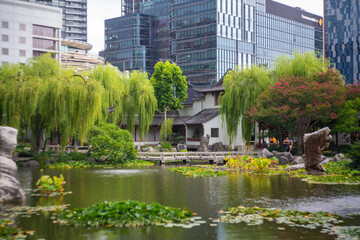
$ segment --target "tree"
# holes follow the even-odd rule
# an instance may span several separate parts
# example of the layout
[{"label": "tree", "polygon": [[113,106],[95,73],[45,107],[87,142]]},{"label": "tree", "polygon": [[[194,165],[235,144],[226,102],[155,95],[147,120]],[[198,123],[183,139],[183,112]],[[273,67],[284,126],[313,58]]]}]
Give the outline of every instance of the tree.
[{"label": "tree", "polygon": [[273,81],[270,77],[266,69],[254,65],[251,69],[237,69],[234,71],[229,71],[225,76],[223,81],[224,93],[220,98],[220,111],[223,122],[225,121],[230,144],[231,144],[237,134],[239,123],[242,122],[242,129],[243,139],[247,141],[248,144],[250,144],[252,130],[254,129],[254,122],[247,119],[242,118],[248,109],[256,103],[258,96],[270,86]]},{"label": "tree", "polygon": [[270,128],[281,126],[287,130],[290,134],[297,137],[297,151],[302,153],[303,145],[303,137],[305,133],[310,132],[312,128],[324,126],[332,120],[337,118],[345,102],[343,80],[342,75],[332,69],[328,69],[325,73],[316,73],[309,77],[289,77],[280,79],[272,86],[268,90],[261,94],[255,107],[251,108],[246,115],[249,120],[255,120],[265,124]]},{"label": "tree", "polygon": [[168,61],[164,62],[158,62],[154,67],[154,72],[152,75],[150,80],[154,88],[158,106],[159,110],[165,112],[165,129],[167,128],[166,125],[167,120],[166,115],[166,110],[177,110],[183,108],[182,103],[186,100],[187,96],[187,87],[188,89],[186,78],[182,73],[181,69],[175,63],[171,63]]},{"label": "tree", "polygon": [[106,158],[110,163],[117,164],[123,163],[127,161],[135,160],[137,156],[136,155],[136,151],[132,137],[129,131],[118,128],[116,124],[101,124],[92,128],[90,132],[90,137],[89,141],[92,146],[91,152],[91,156],[100,159]]},{"label": "tree", "polygon": [[[96,67],[93,71],[76,74],[71,70],[64,69],[60,71],[60,66],[57,60],[53,59],[48,53],[30,61],[26,65],[6,64],[0,68],[0,124],[7,124],[16,128],[30,129],[32,133],[33,149],[38,152],[43,134],[47,136],[53,132],[59,132],[61,144],[64,146],[70,137],[75,136],[83,142],[86,134],[95,123],[105,121],[113,122],[119,124],[126,119],[128,127],[133,130],[135,115],[139,116],[140,128],[141,133],[147,132],[157,106],[153,88],[148,79],[146,73],[132,72],[129,79],[121,75],[117,69],[109,65]],[[109,114],[110,107],[114,108],[114,114]]]},{"label": "tree", "polygon": [[155,65],[153,73],[150,80],[154,88],[157,101],[158,107],[161,111],[170,110],[177,110],[183,108],[182,103],[186,100],[187,96],[187,84],[186,77],[182,73],[181,69],[175,63],[171,63],[168,61],[164,62],[159,62]]},{"label": "tree", "polygon": [[289,56],[283,55],[277,58],[274,65],[274,70],[272,74],[276,79],[293,76],[298,77],[303,76],[303,77],[312,75],[315,73],[324,73],[328,70],[329,62],[327,59],[319,58],[315,52],[307,52],[303,54],[299,52],[295,52],[293,56]]}]

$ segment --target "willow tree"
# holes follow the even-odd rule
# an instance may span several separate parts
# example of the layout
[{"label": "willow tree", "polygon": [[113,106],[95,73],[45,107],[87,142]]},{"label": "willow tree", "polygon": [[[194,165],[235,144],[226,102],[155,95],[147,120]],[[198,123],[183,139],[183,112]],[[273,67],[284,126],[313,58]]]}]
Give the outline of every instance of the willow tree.
[{"label": "willow tree", "polygon": [[286,77],[302,77],[311,76],[316,73],[323,73],[327,72],[329,65],[330,64],[328,60],[317,56],[316,52],[307,52],[303,54],[299,52],[295,52],[293,56],[286,56],[284,55],[277,58],[274,65],[274,77],[278,79]]},{"label": "willow tree", "polygon": [[57,60],[54,59],[48,54],[35,59],[31,60],[24,66],[18,65],[3,65],[0,71],[0,106],[1,124],[7,124],[19,128],[31,129],[32,135],[33,149],[38,152],[43,134],[47,134],[56,131],[62,135],[60,139],[63,146],[70,136],[77,136],[80,140],[84,139],[85,134],[99,117],[101,110],[101,96],[104,88],[96,81],[73,75],[68,71],[60,72],[60,66]]},{"label": "willow tree", "polygon": [[251,106],[255,105],[258,96],[270,86],[273,81],[269,76],[268,72],[263,68],[254,65],[252,68],[241,69],[237,69],[234,71],[229,71],[225,76],[223,82],[224,93],[220,98],[220,111],[223,123],[226,123],[228,139],[231,145],[237,134],[239,125],[241,122],[242,132],[242,138],[249,144],[251,140],[251,134],[254,127],[254,122],[248,119],[242,118],[246,112]]},{"label": "willow tree", "polygon": [[147,72],[131,71],[129,78],[123,74],[117,69],[109,64],[96,67],[88,76],[101,84],[105,90],[102,99],[102,121],[119,124],[126,124],[128,130],[134,132],[135,118],[138,117],[139,123],[139,133],[141,137],[145,133],[147,139],[148,130],[153,118],[154,114],[157,109],[157,101],[154,93],[154,89],[148,78]]},{"label": "willow tree", "polygon": [[[109,65],[96,67],[93,71],[74,74],[73,70],[61,69],[59,63],[49,55],[44,55],[30,61],[26,65],[6,64],[0,68],[0,124],[6,124],[17,128],[30,129],[32,134],[33,149],[38,152],[43,134],[48,135],[53,132],[57,132],[60,136],[60,142],[64,146],[69,138],[75,136],[83,143],[86,134],[94,124],[103,121],[119,123],[126,119],[129,127],[133,128],[136,114],[139,118],[140,134],[147,132],[157,106],[153,88],[146,73],[133,72],[128,79],[115,68]],[[114,110],[114,114],[110,114],[110,109]]]}]

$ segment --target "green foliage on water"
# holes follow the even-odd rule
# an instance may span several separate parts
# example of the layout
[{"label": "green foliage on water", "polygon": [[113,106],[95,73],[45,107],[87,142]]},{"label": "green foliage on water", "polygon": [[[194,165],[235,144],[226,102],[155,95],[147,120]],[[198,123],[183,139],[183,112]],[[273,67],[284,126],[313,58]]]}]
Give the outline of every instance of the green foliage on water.
[{"label": "green foliage on water", "polygon": [[49,196],[54,193],[56,193],[60,195],[62,195],[64,191],[63,185],[66,183],[62,174],[60,174],[60,177],[54,176],[52,177],[48,175],[44,175],[37,181],[36,185],[38,189],[39,189],[41,194]]},{"label": "green foliage on water", "polygon": [[149,162],[141,160],[138,160],[128,161],[121,164],[117,164],[99,163],[93,162],[86,160],[80,160],[82,161],[62,162],[57,162],[53,164],[50,164],[46,165],[46,168],[57,169],[63,169],[84,168],[92,168],[90,167],[99,168],[136,168],[149,167],[154,165],[154,163]]},{"label": "green foliage on water", "polygon": [[228,174],[228,172],[226,171],[219,170],[215,168],[211,167],[176,167],[168,169],[168,171],[173,172],[179,173],[185,176],[192,177],[220,177]]},{"label": "green foliage on water", "polygon": [[[263,224],[265,220],[268,221],[273,221],[278,224],[282,224],[286,225],[290,227],[300,227],[310,229],[322,228],[322,232],[327,233],[331,232],[332,227],[336,224],[342,223],[341,217],[335,214],[330,214],[326,212],[316,212],[314,213],[306,211],[290,210],[286,210],[271,208],[247,207],[240,206],[227,209],[226,211],[220,210],[219,213],[222,214],[218,219],[212,220],[215,222],[238,223],[245,223],[248,225],[259,225]],[[281,227],[280,229],[285,229]]]},{"label": "green foliage on water", "polygon": [[56,216],[56,222],[72,226],[93,227],[114,227],[118,228],[127,227],[133,227],[153,225],[176,224],[188,224],[194,220],[191,218],[192,214],[191,210],[163,206],[158,203],[147,204],[133,200],[123,201],[105,202],[96,204],[87,208],[76,208],[72,211],[60,213]]},{"label": "green foliage on water", "polygon": [[0,219],[0,239],[4,240],[25,239],[32,235],[33,235],[34,231],[28,231],[17,228],[11,226],[15,223],[13,220],[7,219]]}]

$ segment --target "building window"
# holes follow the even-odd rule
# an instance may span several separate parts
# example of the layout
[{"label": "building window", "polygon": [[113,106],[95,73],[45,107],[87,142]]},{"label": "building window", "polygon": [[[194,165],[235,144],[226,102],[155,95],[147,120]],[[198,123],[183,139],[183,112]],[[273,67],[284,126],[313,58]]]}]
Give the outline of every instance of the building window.
[{"label": "building window", "polygon": [[33,38],[33,47],[36,48],[44,49],[49,50],[57,50],[56,47],[56,41],[50,40],[45,39]]},{"label": "building window", "polygon": [[211,137],[219,137],[219,128],[211,128]]},{"label": "building window", "polygon": [[26,43],[26,38],[24,37],[19,37],[19,43],[24,44]]},{"label": "building window", "polygon": [[2,28],[8,29],[9,27],[9,23],[5,21],[2,21]]},{"label": "building window", "polygon": [[2,41],[4,42],[8,42],[9,40],[9,36],[7,35],[2,35]]},{"label": "building window", "polygon": [[56,30],[55,28],[47,27],[43,26],[33,25],[33,34],[36,35],[50,37],[56,38]]},{"label": "building window", "polygon": [[19,56],[24,57],[26,57],[26,51],[24,50],[19,50]]},{"label": "building window", "polygon": [[20,23],[19,28],[20,31],[26,31],[26,24],[24,24]]},{"label": "building window", "polygon": [[2,48],[2,55],[9,55],[9,49],[7,48]]}]

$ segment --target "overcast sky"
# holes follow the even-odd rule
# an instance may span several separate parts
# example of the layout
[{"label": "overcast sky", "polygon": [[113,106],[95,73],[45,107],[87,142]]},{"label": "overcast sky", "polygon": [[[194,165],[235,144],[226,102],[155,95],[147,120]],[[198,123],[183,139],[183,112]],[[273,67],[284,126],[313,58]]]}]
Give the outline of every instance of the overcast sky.
[{"label": "overcast sky", "polygon": [[[104,23],[105,19],[117,17],[121,16],[121,0],[88,0],[88,43],[92,44],[93,46],[92,52],[97,53],[104,48]],[[278,2],[294,7],[299,7],[309,12],[322,16],[323,14],[323,0],[275,0]]]}]

